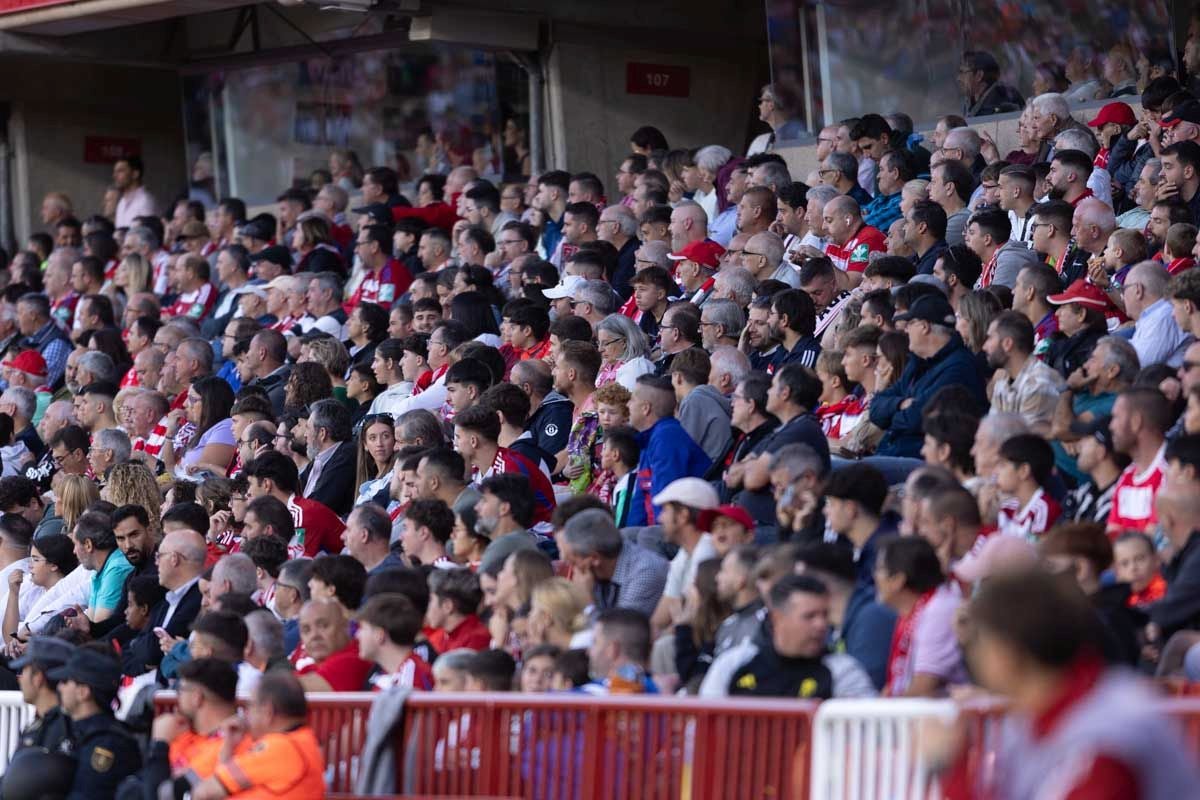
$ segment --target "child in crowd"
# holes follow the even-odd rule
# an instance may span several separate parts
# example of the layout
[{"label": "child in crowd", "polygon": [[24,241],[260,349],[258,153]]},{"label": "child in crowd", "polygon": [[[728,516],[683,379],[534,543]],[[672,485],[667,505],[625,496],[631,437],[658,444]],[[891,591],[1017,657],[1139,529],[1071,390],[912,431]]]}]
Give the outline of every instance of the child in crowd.
[{"label": "child in crowd", "polygon": [[815,410],[825,436],[834,439],[840,438],[842,417],[847,409],[855,400],[850,393],[850,383],[842,362],[844,353],[837,351],[823,350],[816,361],[816,373],[821,382],[822,390],[819,399],[821,405]]},{"label": "child in crowd", "polygon": [[1192,257],[1192,252],[1196,239],[1197,229],[1194,225],[1180,222],[1169,227],[1163,251],[1167,272],[1171,275],[1176,275],[1195,266],[1195,261]]},{"label": "child in crowd", "polygon": [[608,430],[602,447],[600,464],[602,471],[588,491],[603,501],[611,504],[616,522],[620,526],[627,515],[633,490],[633,480],[641,451],[636,430],[627,426],[619,426]]},{"label": "child in crowd", "polygon": [[1060,505],[1043,489],[1051,476],[1054,460],[1053,450],[1042,437],[1031,434],[1022,434],[1010,438],[1001,445],[996,476],[998,488],[1005,498],[999,510],[998,527],[1000,533],[1021,536],[1033,542],[1055,524],[1061,512]]},{"label": "child in crowd", "polygon": [[1114,554],[1114,570],[1117,581],[1129,584],[1131,592],[1127,602],[1130,607],[1143,607],[1161,599],[1166,593],[1166,583],[1160,572],[1160,562],[1151,540],[1143,534],[1135,532],[1129,532],[1119,536],[1113,544]]}]

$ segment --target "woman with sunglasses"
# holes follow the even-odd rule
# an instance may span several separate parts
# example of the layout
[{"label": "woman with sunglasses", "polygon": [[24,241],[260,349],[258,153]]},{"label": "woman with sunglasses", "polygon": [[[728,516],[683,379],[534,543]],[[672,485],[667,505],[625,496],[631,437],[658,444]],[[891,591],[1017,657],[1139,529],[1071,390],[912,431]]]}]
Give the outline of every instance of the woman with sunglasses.
[{"label": "woman with sunglasses", "polygon": [[371,501],[373,496],[388,486],[396,456],[394,420],[390,414],[370,414],[365,417],[358,433],[357,462],[357,474],[356,483],[359,487],[355,506]]}]

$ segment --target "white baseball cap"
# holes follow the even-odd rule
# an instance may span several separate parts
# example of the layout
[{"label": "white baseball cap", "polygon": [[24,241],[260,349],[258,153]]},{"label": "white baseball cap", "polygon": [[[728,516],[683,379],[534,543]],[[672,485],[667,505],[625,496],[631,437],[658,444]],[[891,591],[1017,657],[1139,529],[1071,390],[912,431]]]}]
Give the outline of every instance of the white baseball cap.
[{"label": "white baseball cap", "polygon": [[542,291],[545,297],[552,300],[568,298],[573,298],[576,289],[586,282],[586,279],[580,276],[568,275],[563,278],[559,285]]},{"label": "white baseball cap", "polygon": [[669,503],[675,503],[699,510],[709,510],[719,507],[720,501],[716,491],[710,483],[700,478],[692,477],[686,477],[675,480],[671,483],[661,492],[653,498],[653,503],[660,506]]}]

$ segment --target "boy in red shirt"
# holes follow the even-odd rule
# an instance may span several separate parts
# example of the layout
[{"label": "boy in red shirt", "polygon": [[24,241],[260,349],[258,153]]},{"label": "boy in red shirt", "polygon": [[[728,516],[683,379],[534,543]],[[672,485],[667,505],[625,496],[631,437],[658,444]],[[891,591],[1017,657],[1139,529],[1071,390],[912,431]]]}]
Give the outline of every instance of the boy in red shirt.
[{"label": "boy in red shirt", "polygon": [[489,648],[491,637],[488,629],[476,614],[483,596],[478,577],[468,569],[434,570],[429,577],[430,600],[426,615],[426,623],[431,630],[428,635],[430,642],[438,653],[444,653],[454,649],[465,648],[478,651]]},{"label": "boy in red shirt", "polygon": [[434,681],[431,668],[414,650],[416,637],[421,628],[421,616],[408,598],[398,594],[381,594],[371,597],[355,615],[358,625],[356,636],[360,658],[374,663],[378,669],[370,679],[370,685],[376,691],[399,687],[428,691],[433,689]]}]

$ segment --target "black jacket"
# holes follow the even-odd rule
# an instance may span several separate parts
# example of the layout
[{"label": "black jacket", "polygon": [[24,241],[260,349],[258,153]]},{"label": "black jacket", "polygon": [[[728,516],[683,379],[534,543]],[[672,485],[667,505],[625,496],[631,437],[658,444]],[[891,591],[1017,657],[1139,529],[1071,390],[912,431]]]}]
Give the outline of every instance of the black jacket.
[{"label": "black jacket", "polygon": [[1081,366],[1090,356],[1096,344],[1103,336],[1107,335],[1107,331],[1096,329],[1086,329],[1068,337],[1059,336],[1051,342],[1047,356],[1047,363],[1066,379]]},{"label": "black jacket", "polygon": [[[356,494],[355,478],[356,472],[356,454],[355,443],[351,441],[338,444],[332,456],[322,469],[318,480],[312,491],[304,495],[308,499],[322,503],[332,510],[339,516],[345,518],[352,509]],[[307,478],[313,468],[311,463],[301,478],[301,487],[306,484]]]},{"label": "black jacket", "polygon": [[1146,609],[1151,619],[1162,631],[1162,640],[1164,644],[1177,630],[1194,627],[1200,620],[1200,530],[1192,532],[1186,544],[1162,570],[1167,583],[1166,595]]},{"label": "black jacket", "polygon": [[[144,630],[130,642],[128,647],[122,654],[123,673],[134,678],[160,666],[163,656],[158,637],[154,632],[154,628],[163,627],[162,622],[166,616],[170,604],[165,598],[152,610],[149,622]],[[165,628],[171,636],[183,638],[187,636],[200,611],[201,599],[199,583],[195,582],[182,597],[177,608]]]},{"label": "black jacket", "polygon": [[284,411],[287,381],[290,377],[292,369],[291,365],[284,365],[281,369],[263,378],[253,380],[250,384],[261,386],[267,393],[276,417],[281,417]]}]

